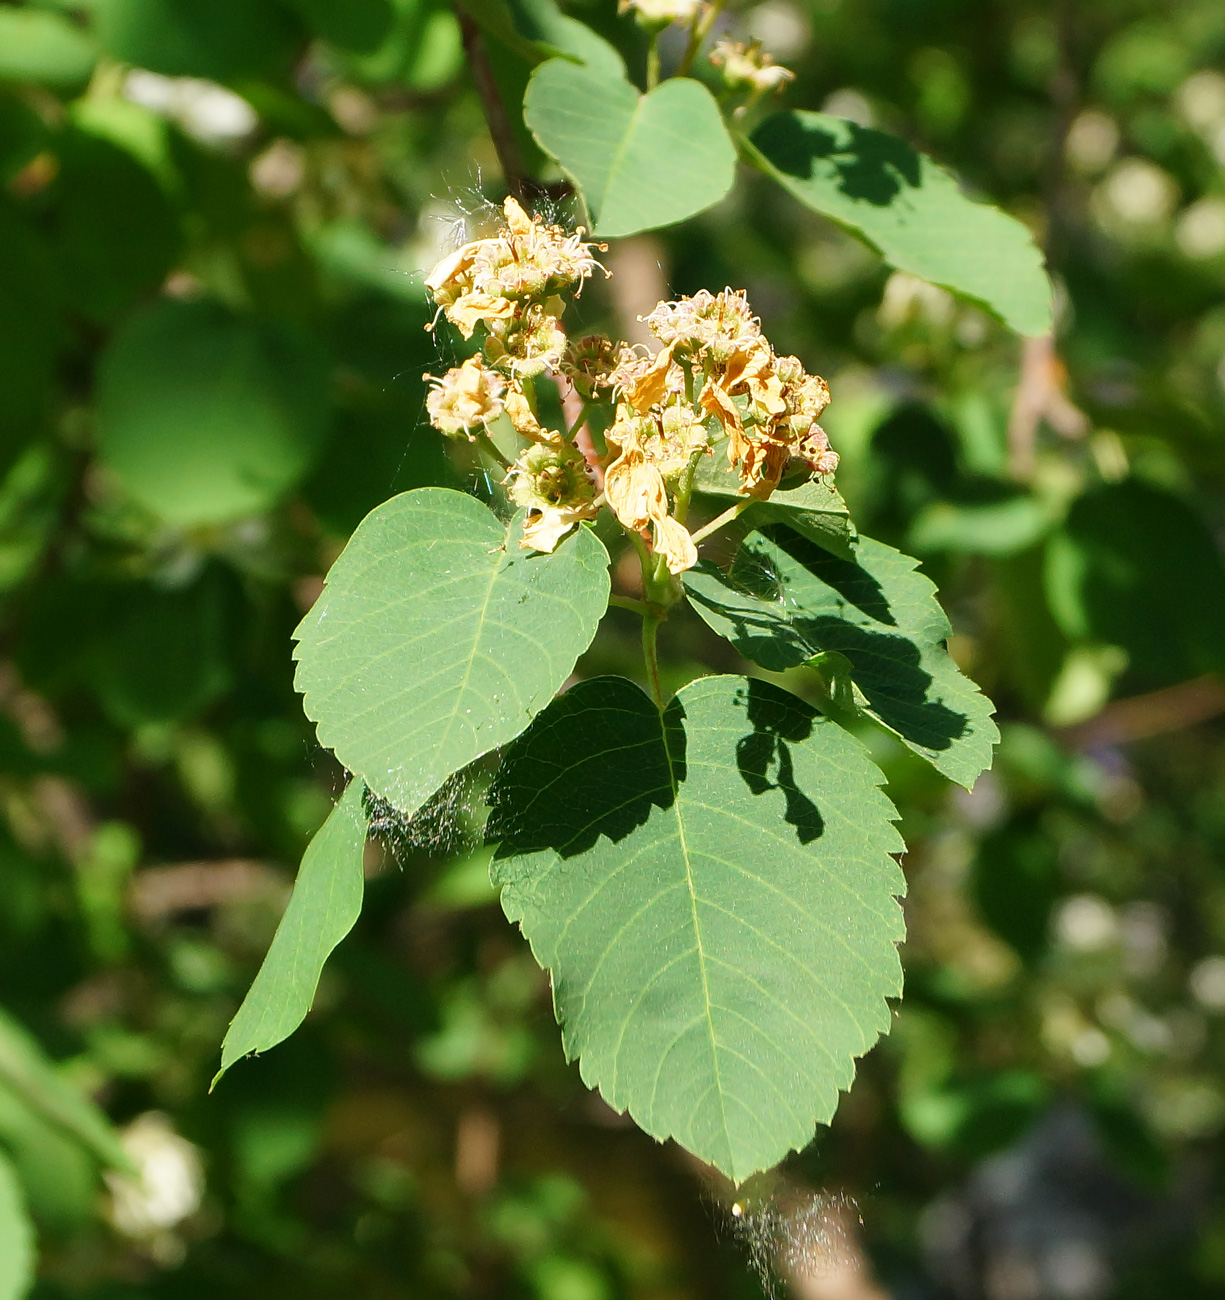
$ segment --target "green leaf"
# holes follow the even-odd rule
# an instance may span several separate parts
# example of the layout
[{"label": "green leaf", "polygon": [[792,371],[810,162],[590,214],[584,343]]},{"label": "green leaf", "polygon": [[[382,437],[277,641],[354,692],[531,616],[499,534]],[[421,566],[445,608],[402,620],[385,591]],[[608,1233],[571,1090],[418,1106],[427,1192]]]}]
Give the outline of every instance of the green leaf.
[{"label": "green leaf", "polygon": [[[63,133],[58,144],[60,171],[50,191],[54,200],[53,228],[59,248],[64,286],[71,303],[91,321],[107,324],[132,307],[140,298],[160,285],[172,267],[181,243],[178,220],[157,178],[125,148],[74,126]],[[140,221],[133,221],[133,213],[140,213]]]},{"label": "green leaf", "polygon": [[691,604],[713,629],[728,638],[741,654],[773,672],[803,664],[824,651],[836,651],[848,660],[866,712],[952,780],[968,788],[990,763],[998,732],[991,719],[992,703],[958,670],[944,644],[952,631],[929,579],[917,572],[914,560],[870,538],[858,537],[852,563],[780,529],[749,537],[738,553],[729,576],[707,562],[684,576]]},{"label": "green leaf", "polygon": [[747,145],[758,164],[807,206],[827,216],[865,239],[892,265],[981,303],[1020,334],[1034,336],[1048,333],[1052,327],[1050,286],[1041,255],[1026,227],[1006,213],[965,197],[953,176],[900,139],[826,114],[794,111],[775,114],[759,125]]},{"label": "green leaf", "polygon": [[164,300],[131,318],[115,336],[99,362],[98,441],[100,458],[140,503],[173,525],[187,527],[224,522],[270,508],[310,465],[326,433],[328,421],[328,362],[315,342],[279,323],[241,319],[216,303]]},{"label": "green leaf", "polygon": [[1122,646],[1137,684],[1147,687],[1166,685],[1208,672],[1225,672],[1225,559],[1210,532],[1179,496],[1136,480],[1093,488],[1073,502],[1063,529],[1049,541],[1045,562],[1045,586],[1048,604],[1061,631],[1073,640]]},{"label": "green leaf", "polygon": [[521,515],[506,526],[472,496],[442,488],[422,488],[393,497],[366,517],[331,570],[322,595],[297,630],[297,685],[320,739],[376,793],[405,813],[414,813],[448,776],[519,734],[562,685],[579,655],[586,649],[608,604],[608,555],[594,533],[582,526],[550,556],[521,549]]},{"label": "green leaf", "polygon": [[22,1300],[33,1285],[36,1266],[36,1256],[34,1230],[26,1209],[24,1197],[14,1167],[0,1150],[0,1300]]},{"label": "green leaf", "polygon": [[621,236],[678,222],[720,201],[734,180],[735,151],[712,96],[699,82],[686,78],[672,78],[645,95],[608,66],[581,66],[561,60],[549,60],[533,73],[524,102],[524,119],[541,147],[554,157],[582,192],[597,236]]},{"label": "green leaf", "polygon": [[291,1036],[309,1013],[326,959],[350,931],[360,914],[364,890],[363,853],[369,826],[362,781],[354,777],[334,809],[306,849],[291,898],[260,969],[223,1041],[221,1066],[213,1085],[235,1061],[253,1052],[266,1051]]},{"label": "green leaf", "polygon": [[130,1162],[105,1116],[91,1103],[60,1077],[35,1040],[19,1023],[0,1009],[0,1082],[25,1105],[62,1133],[74,1139],[105,1165],[122,1170],[130,1169]]},{"label": "green leaf", "polygon": [[483,31],[497,40],[508,49],[533,66],[558,55],[559,50],[545,41],[530,39],[522,34],[516,24],[506,0],[463,0],[461,7]]},{"label": "green leaf", "polygon": [[68,88],[79,86],[89,79],[98,56],[97,48],[87,34],[62,15],[31,8],[14,8],[0,7],[0,81],[27,81]]},{"label": "green leaf", "polygon": [[329,0],[288,0],[289,7],[295,12],[314,35],[344,50],[369,55],[378,50],[391,32],[397,14],[389,0],[346,0],[342,5]]},{"label": "green leaf", "polygon": [[493,868],[507,916],[520,924],[539,962],[550,970],[567,1056],[579,1058],[582,1078],[659,1140],[673,1138],[738,1182],[807,1143],[854,1079],[854,1063],[890,1025],[886,998],[901,994],[902,872],[889,855],[903,849],[878,772],[860,742],[794,697],[764,682],[722,676],[692,682],[661,714],[640,690],[620,677],[583,681],[557,700],[507,752],[490,794],[489,837],[502,839]]},{"label": "green leaf", "polygon": [[[229,615],[229,594],[223,571],[214,567],[189,586],[165,589],[149,583],[95,584],[86,596],[93,613],[92,627],[88,627],[85,672],[108,715],[123,727],[173,721],[199,711],[228,688],[231,679],[230,648],[234,632]],[[78,624],[83,610],[79,600],[75,608]]]},{"label": "green leaf", "polygon": [[[786,478],[766,502],[754,503],[741,517],[750,527],[760,527],[773,522],[785,523],[811,540],[847,558],[852,558],[851,548],[856,534],[846,504],[827,476],[809,477],[791,485]],[[737,472],[728,464],[724,449],[726,435],[716,435],[712,440],[713,454],[700,459],[694,480],[694,491],[725,498],[745,499]]]},{"label": "green leaf", "polygon": [[0,259],[0,426],[6,435],[0,439],[0,475],[9,469],[28,439],[42,429],[51,408],[57,346],[62,334],[58,272],[53,254],[42,234],[24,215],[6,202],[0,201],[0,246],[6,251]]},{"label": "green leaf", "polygon": [[170,76],[194,76],[226,81],[288,68],[299,41],[298,29],[284,8],[265,0],[107,0],[91,7],[99,41],[111,59]]}]

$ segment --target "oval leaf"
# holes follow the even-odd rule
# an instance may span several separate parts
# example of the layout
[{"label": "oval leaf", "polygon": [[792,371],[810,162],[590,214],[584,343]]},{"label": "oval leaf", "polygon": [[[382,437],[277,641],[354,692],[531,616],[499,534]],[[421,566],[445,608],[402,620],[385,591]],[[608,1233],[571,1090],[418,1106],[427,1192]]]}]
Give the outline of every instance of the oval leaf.
[{"label": "oval leaf", "polygon": [[252,1052],[268,1050],[291,1035],[309,1013],[324,965],[329,955],[353,927],[360,913],[364,891],[363,852],[370,822],[363,803],[364,783],[355,778],[306,849],[291,898],[256,978],[230,1026],[223,1043],[221,1067],[213,1083],[238,1059]]},{"label": "oval leaf", "polygon": [[768,684],[736,677],[710,677],[688,685],[662,715],[637,687],[618,677],[581,682],[552,705],[508,752],[491,791],[490,837],[503,837],[493,866],[505,912],[522,927],[538,960],[552,972],[555,1004],[569,1058],[579,1057],[583,1079],[660,1141],[670,1137],[738,1182],[807,1143],[853,1080],[855,1062],[891,1024],[886,998],[901,994],[902,872],[889,855],[902,850],[892,805],[878,788],[882,778],[861,743],[797,699]]},{"label": "oval leaf", "polygon": [[999,737],[991,703],[957,667],[945,647],[952,628],[936,598],[934,585],[917,570],[917,561],[863,535],[855,541],[853,560],[847,560],[781,528],[749,537],[738,553],[729,576],[707,562],[684,576],[690,603],[714,630],[727,638],[741,654],[773,672],[795,667],[824,652],[835,652],[849,661],[851,677],[863,696],[866,712],[953,781],[969,788],[992,760],[992,750]]},{"label": "oval leaf", "polygon": [[26,1209],[21,1187],[14,1168],[2,1151],[0,1151],[0,1300],[19,1300],[26,1295],[33,1284],[36,1265],[34,1230]]},{"label": "oval leaf", "polygon": [[1050,283],[1043,268],[1043,257],[1025,226],[996,208],[967,199],[950,173],[896,137],[826,114],[795,111],[772,115],[753,132],[749,146],[760,166],[807,206],[831,218],[865,239],[892,265],[982,304],[1017,332],[1031,337],[1048,333],[1052,327]]},{"label": "oval leaf", "polygon": [[521,549],[521,517],[504,526],[483,504],[460,492],[425,487],[393,498],[366,517],[329,573],[323,594],[299,627],[297,686],[322,741],[374,791],[405,813],[413,814],[450,774],[518,735],[555,694],[592,638],[608,603],[608,554],[593,533],[582,526],[550,556]]},{"label": "oval leaf", "polygon": [[597,236],[621,236],[678,222],[718,202],[732,186],[736,154],[712,95],[699,82],[683,77],[668,80],[643,97],[634,86],[607,66],[582,66],[556,58],[541,65],[532,75],[524,102],[524,119],[541,147],[554,157],[582,192]]},{"label": "oval leaf", "polygon": [[183,527],[222,522],[268,509],[308,468],[324,438],[328,422],[328,367],[317,346],[282,324],[244,320],[214,303],[164,301],[127,321],[100,361],[98,435],[100,456],[137,500],[170,523]]}]

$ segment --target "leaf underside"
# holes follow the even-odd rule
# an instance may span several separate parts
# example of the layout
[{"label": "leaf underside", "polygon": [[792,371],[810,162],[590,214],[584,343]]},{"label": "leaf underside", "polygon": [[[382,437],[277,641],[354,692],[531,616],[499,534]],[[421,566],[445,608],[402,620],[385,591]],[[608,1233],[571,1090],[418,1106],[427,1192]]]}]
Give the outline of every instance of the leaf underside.
[{"label": "leaf underside", "polygon": [[690,602],[704,620],[747,658],[774,672],[796,667],[824,651],[837,651],[850,661],[853,680],[865,700],[865,711],[950,779],[968,788],[990,763],[998,735],[991,703],[957,667],[944,644],[952,631],[930,581],[916,570],[916,561],[883,544],[861,535],[854,544],[854,563],[834,555],[783,527],[751,535],[738,552],[729,576],[707,561],[684,577]]},{"label": "leaf underside", "polygon": [[392,498],[366,517],[331,570],[323,593],[297,630],[297,685],[321,741],[377,794],[410,816],[456,771],[519,734],[562,685],[578,657],[589,645],[608,603],[608,555],[592,531],[582,526],[549,556],[521,549],[521,516],[504,526],[485,505],[460,492],[424,487]]},{"label": "leaf underside", "polygon": [[292,1035],[310,1011],[322,970],[329,955],[353,927],[360,913],[364,891],[363,852],[370,822],[364,807],[362,780],[354,778],[305,851],[291,898],[256,978],[230,1026],[223,1043],[221,1067],[214,1084],[233,1063],[249,1053],[267,1050]]},{"label": "leaf underside", "polygon": [[617,71],[605,66],[584,66],[557,59],[542,64],[533,74],[524,100],[524,119],[540,146],[558,161],[583,194],[597,236],[621,236],[678,222],[720,201],[733,184],[736,154],[714,99],[702,84],[689,78],[671,78],[644,96]]},{"label": "leaf underside", "polygon": [[657,1139],[673,1138],[738,1182],[807,1143],[853,1081],[854,1063],[890,1025],[886,998],[900,995],[903,876],[891,855],[903,848],[879,774],[860,742],[789,694],[763,682],[723,676],[692,682],[661,713],[637,687],[622,678],[589,679],[559,698],[508,751],[491,791],[490,838],[502,838],[492,869],[506,915],[519,923],[540,963],[552,972],[555,1006],[568,1056],[579,1059],[583,1080]]},{"label": "leaf underside", "polygon": [[775,114],[756,127],[749,146],[765,170],[805,205],[842,224],[872,244],[890,264],[981,303],[1021,335],[1045,335],[1052,328],[1051,291],[1041,254],[1027,228],[1006,213],[968,198],[948,172],[898,138],[827,114],[793,111]]}]

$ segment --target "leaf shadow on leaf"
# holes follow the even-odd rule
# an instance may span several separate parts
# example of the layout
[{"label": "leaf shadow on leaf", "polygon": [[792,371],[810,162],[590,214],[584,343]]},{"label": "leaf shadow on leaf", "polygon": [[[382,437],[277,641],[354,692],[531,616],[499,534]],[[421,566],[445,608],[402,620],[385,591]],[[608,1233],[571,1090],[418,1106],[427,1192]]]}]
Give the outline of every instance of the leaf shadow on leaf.
[{"label": "leaf shadow on leaf", "polygon": [[[671,808],[688,776],[686,717],[683,700],[674,698],[661,718],[650,698],[625,679],[608,677],[584,681],[556,700],[508,750],[489,790],[490,816],[486,826],[486,842],[496,843],[494,878],[504,884],[514,869],[507,861],[548,850],[568,860],[591,851],[602,838],[618,844],[645,825],[655,809]],[[798,786],[790,746],[811,736],[814,716],[809,707],[766,682],[748,681],[740,695],[749,729],[727,757],[755,796],[780,791],[784,800],[783,819],[795,828],[800,844],[809,844],[824,832],[824,821],[814,800]]]},{"label": "leaf shadow on leaf", "polygon": [[754,730],[738,741],[736,749],[737,766],[742,778],[754,795],[762,795],[771,790],[781,790],[785,799],[784,821],[795,827],[801,844],[809,844],[824,832],[824,821],[816,805],[796,784],[793,763],[787,741],[798,742],[807,739],[812,730],[812,720],[796,710],[782,707],[776,691],[767,691],[760,682],[749,680],[746,700],[748,719]]},{"label": "leaf shadow on leaf", "polygon": [[651,699],[622,678],[591,678],[555,700],[508,749],[488,794],[491,812],[486,829],[487,842],[500,841],[499,859],[551,849],[564,859],[590,851],[602,836],[617,844],[647,822],[653,807],[669,808],[675,800],[674,781],[684,781],[686,742],[683,705],[673,700],[662,721]]},{"label": "leaf shadow on leaf", "polygon": [[907,186],[918,188],[922,181],[920,155],[903,141],[887,134],[865,128],[855,123],[839,121],[837,130],[832,130],[816,122],[793,115],[781,115],[770,123],[769,157],[778,170],[802,180],[811,180],[818,160],[827,160],[837,172],[839,189],[849,198],[887,208]]}]

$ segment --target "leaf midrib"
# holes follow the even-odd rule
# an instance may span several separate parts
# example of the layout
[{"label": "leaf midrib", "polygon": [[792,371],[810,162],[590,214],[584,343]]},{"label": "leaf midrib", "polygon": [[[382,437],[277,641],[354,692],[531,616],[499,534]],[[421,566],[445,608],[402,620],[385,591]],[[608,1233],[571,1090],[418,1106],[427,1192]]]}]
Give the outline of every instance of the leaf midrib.
[{"label": "leaf midrib", "polygon": [[695,944],[702,984],[703,1006],[709,1037],[715,1090],[719,1100],[720,1118],[729,1161],[734,1167],[735,1161],[720,1070],[719,1051],[713,1022],[712,1005],[707,968],[707,957],[702,940],[702,934],[685,825],[681,804],[679,784],[662,710],[660,714],[661,738],[667,760],[679,843],[684,863],[685,878],[690,900]]}]

